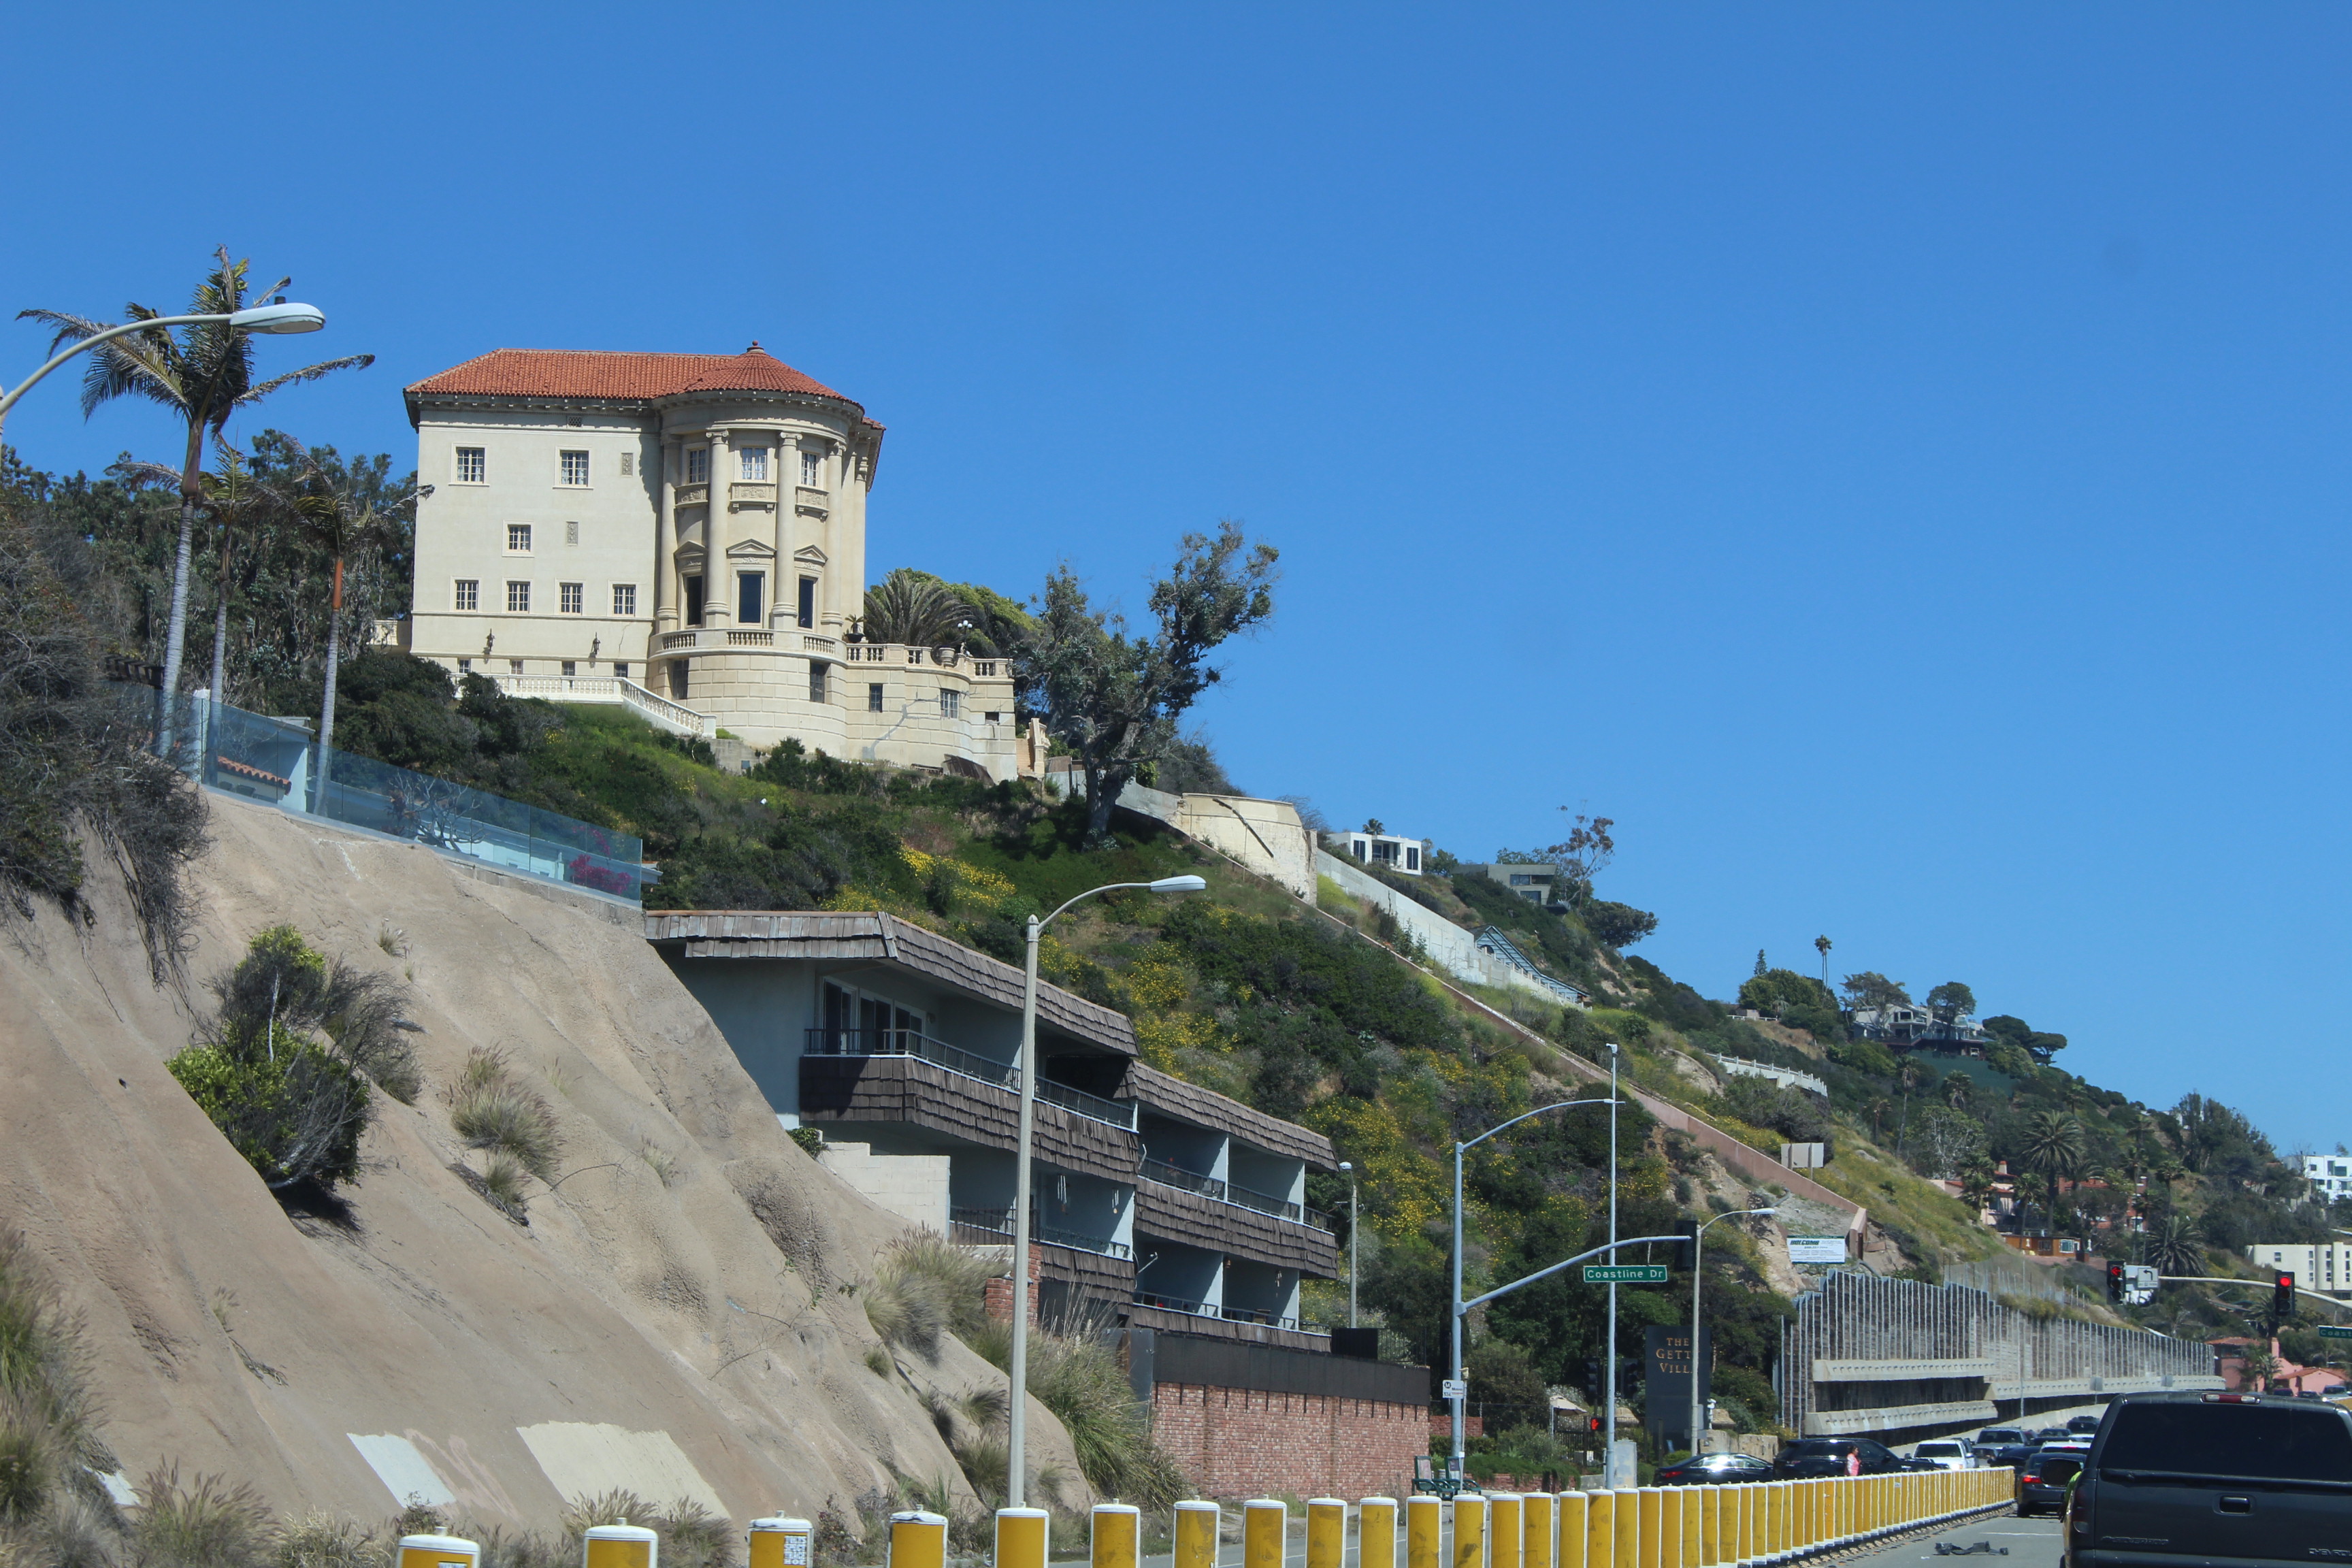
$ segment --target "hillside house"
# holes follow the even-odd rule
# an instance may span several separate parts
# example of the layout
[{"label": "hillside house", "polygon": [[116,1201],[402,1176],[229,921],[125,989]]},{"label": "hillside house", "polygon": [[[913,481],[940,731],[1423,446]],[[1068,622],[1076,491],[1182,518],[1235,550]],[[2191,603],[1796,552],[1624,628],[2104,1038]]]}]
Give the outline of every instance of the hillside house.
[{"label": "hillside house", "polygon": [[757,750],[791,739],[828,754],[1009,779],[1019,772],[1010,664],[952,647],[913,647],[868,641],[863,633],[866,510],[885,432],[858,405],[753,345],[737,355],[496,350],[407,387],[406,408],[418,437],[415,587],[400,644],[459,673],[490,676],[509,694],[627,704],[667,729],[709,736],[721,726]]},{"label": "hillside house", "polygon": [[1361,864],[1411,876],[1423,875],[1427,841],[1360,830],[1349,833],[1327,835],[1327,840]]}]

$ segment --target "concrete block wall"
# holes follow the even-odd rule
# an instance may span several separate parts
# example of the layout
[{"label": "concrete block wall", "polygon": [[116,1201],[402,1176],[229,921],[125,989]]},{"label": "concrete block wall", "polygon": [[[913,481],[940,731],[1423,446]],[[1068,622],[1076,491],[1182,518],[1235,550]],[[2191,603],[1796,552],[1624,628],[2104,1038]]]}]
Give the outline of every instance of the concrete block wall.
[{"label": "concrete block wall", "polygon": [[946,1237],[950,1226],[950,1155],[877,1155],[868,1143],[826,1142],[818,1156],[824,1168],[895,1215]]},{"label": "concrete block wall", "polygon": [[1241,1498],[1272,1496],[1409,1496],[1415,1456],[1428,1452],[1427,1412],[1423,1405],[1165,1382],[1152,1389],[1152,1432],[1205,1498]]},{"label": "concrete block wall", "polygon": [[1559,999],[1522,970],[1477,947],[1475,934],[1370,876],[1350,861],[1318,848],[1314,857],[1315,872],[1337,883],[1347,895],[1387,910],[1403,930],[1422,943],[1431,959],[1460,981],[1493,987],[1522,991],[1558,1006]]}]

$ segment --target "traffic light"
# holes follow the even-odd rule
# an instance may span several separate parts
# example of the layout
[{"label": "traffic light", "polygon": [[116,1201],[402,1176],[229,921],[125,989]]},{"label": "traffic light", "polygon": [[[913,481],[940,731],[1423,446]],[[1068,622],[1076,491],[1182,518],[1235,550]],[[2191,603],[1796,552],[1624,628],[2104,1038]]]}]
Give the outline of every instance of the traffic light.
[{"label": "traffic light", "polygon": [[1700,1221],[1685,1219],[1675,1222],[1675,1233],[1680,1239],[1675,1245],[1673,1267],[1686,1271],[1694,1267],[1696,1239]]},{"label": "traffic light", "polygon": [[2106,1270],[2107,1291],[2111,1304],[2122,1304],[2126,1299],[2126,1282],[2125,1267],[2120,1261],[2110,1261]]},{"label": "traffic light", "polygon": [[2294,1316],[2295,1275],[2291,1271],[2278,1270],[2274,1277],[2273,1306],[2273,1314],[2274,1323],[2285,1321]]},{"label": "traffic light", "polygon": [[1603,1423],[1601,1415],[1593,1414],[1589,1416],[1589,1432],[1596,1436],[1601,1431]]}]

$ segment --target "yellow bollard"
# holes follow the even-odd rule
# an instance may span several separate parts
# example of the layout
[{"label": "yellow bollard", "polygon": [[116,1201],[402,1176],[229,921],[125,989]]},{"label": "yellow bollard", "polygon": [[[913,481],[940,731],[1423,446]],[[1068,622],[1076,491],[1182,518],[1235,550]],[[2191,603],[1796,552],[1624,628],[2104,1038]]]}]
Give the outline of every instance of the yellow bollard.
[{"label": "yellow bollard", "polygon": [[1393,1498],[1369,1497],[1361,1500],[1359,1505],[1358,1568],[1396,1568],[1398,1503]]},{"label": "yellow bollard", "polygon": [[[1090,1512],[1090,1568],[1139,1568],[1140,1516],[1139,1508],[1118,1503],[1097,1503]],[[1329,1568],[1339,1568],[1336,1561]]]},{"label": "yellow bollard", "polygon": [[592,1527],[583,1532],[583,1568],[657,1568],[658,1537],[652,1530],[630,1526],[625,1521],[616,1524]]},{"label": "yellow bollard", "polygon": [[793,1517],[773,1516],[752,1520],[748,1528],[747,1554],[748,1568],[812,1568],[814,1527],[809,1521]]},{"label": "yellow bollard", "polygon": [[1550,1493],[1525,1494],[1522,1499],[1522,1542],[1520,1553],[1521,1568],[1556,1568],[1557,1533],[1557,1500]]},{"label": "yellow bollard", "polygon": [[[1307,1505],[1306,1568],[1343,1568],[1346,1556],[1348,1508],[1344,1500],[1331,1498],[1308,1499]],[[1095,1568],[1106,1568],[1098,1563]]]},{"label": "yellow bollard", "polygon": [[1581,1491],[1561,1493],[1557,1500],[1558,1518],[1558,1548],[1556,1568],[1589,1568],[1591,1540],[1591,1496]]},{"label": "yellow bollard", "polygon": [[1712,1568],[1727,1561],[1723,1551],[1724,1487],[1715,1484],[1701,1486],[1701,1547],[1699,1558],[1700,1568]]},{"label": "yellow bollard", "polygon": [[1444,1499],[1428,1495],[1412,1495],[1406,1500],[1406,1568],[1442,1568],[1445,1507]]},{"label": "yellow bollard", "polygon": [[1603,1489],[1588,1494],[1585,1510],[1586,1530],[1586,1546],[1584,1568],[1612,1568],[1617,1560],[1616,1511],[1619,1500],[1614,1492]]},{"label": "yellow bollard", "polygon": [[1244,1503],[1243,1568],[1284,1568],[1286,1553],[1287,1506],[1279,1500],[1250,1500]]},{"label": "yellow bollard", "polygon": [[1673,1502],[1680,1515],[1679,1551],[1678,1564],[1670,1564],[1668,1568],[1698,1568],[1703,1552],[1703,1492],[1697,1485],[1685,1484],[1675,1489]]},{"label": "yellow bollard", "polygon": [[[1186,1500],[1174,1504],[1172,1568],[1218,1568],[1222,1513],[1219,1505],[1210,1500]],[[1039,1521],[1034,1559],[1024,1556],[1009,1563],[1004,1555],[1005,1516],[1014,1510],[999,1510],[999,1548],[995,1568],[1044,1568],[1045,1554],[1045,1514],[1043,1510],[1023,1510],[1022,1514],[1035,1514]]]},{"label": "yellow bollard", "polygon": [[1487,1515],[1488,1568],[1519,1568],[1523,1539],[1524,1498],[1520,1493],[1487,1493]]},{"label": "yellow bollard", "polygon": [[947,1521],[942,1515],[918,1510],[893,1513],[888,1519],[888,1544],[885,1568],[944,1568]]},{"label": "yellow bollard", "polygon": [[461,1537],[425,1533],[401,1537],[398,1543],[395,1568],[479,1568],[480,1548],[477,1542]]},{"label": "yellow bollard", "polygon": [[1638,1489],[1642,1550],[1638,1568],[1672,1568],[1679,1562],[1679,1509],[1669,1507],[1664,1488]]},{"label": "yellow bollard", "polygon": [[1757,1557],[1756,1527],[1760,1489],[1755,1483],[1741,1483],[1732,1489],[1733,1495],[1729,1501],[1731,1522],[1727,1530],[1728,1540],[1727,1562],[1736,1564],[1748,1564]]},{"label": "yellow bollard", "polygon": [[1451,1563],[1454,1568],[1486,1568],[1486,1550],[1487,1499],[1481,1494],[1463,1493],[1454,1498],[1452,1512],[1453,1536]]},{"label": "yellow bollard", "polygon": [[[1025,1508],[1001,1508],[995,1513],[994,1568],[1045,1568],[1048,1553],[1050,1518],[1046,1510]],[[1177,1549],[1179,1568],[1215,1568],[1214,1526],[1212,1522],[1208,1553],[1190,1565],[1185,1564],[1183,1533],[1184,1508],[1210,1508],[1213,1521],[1214,1504],[1178,1503]],[[761,1568],[755,1561],[751,1568]]]},{"label": "yellow bollard", "polygon": [[1614,1514],[1612,1538],[1613,1568],[1643,1568],[1641,1494],[1637,1489],[1618,1489],[1612,1492]]}]

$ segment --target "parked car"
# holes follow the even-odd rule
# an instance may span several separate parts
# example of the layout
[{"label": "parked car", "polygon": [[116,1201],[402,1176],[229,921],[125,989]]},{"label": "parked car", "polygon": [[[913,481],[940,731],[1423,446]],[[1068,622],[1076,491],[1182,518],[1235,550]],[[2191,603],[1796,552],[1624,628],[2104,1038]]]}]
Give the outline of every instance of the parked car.
[{"label": "parked car", "polygon": [[1923,1440],[1915,1446],[1912,1457],[1915,1462],[1927,1461],[1925,1468],[1940,1470],[1963,1470],[1975,1468],[1977,1465],[1974,1447],[1965,1438]]},{"label": "parked car", "polygon": [[2016,1486],[2016,1513],[2021,1518],[2030,1517],[2039,1509],[2063,1510],[2068,1484],[2082,1468],[2092,1445],[2084,1439],[2073,1439],[2039,1446],[2018,1472]]},{"label": "parked car", "polygon": [[2018,1427],[1994,1426],[1982,1429],[1974,1437],[1974,1444],[1980,1448],[2022,1444],[2027,1441],[2027,1435],[2023,1429]]},{"label": "parked car", "polygon": [[2116,1402],[2075,1487],[2065,1539],[2065,1568],[2147,1568],[2166,1563],[2305,1563],[2352,1557],[2352,1415],[2338,1407],[2257,1394],[2170,1392],[2125,1395]]},{"label": "parked car", "polygon": [[2078,1436],[2063,1426],[2044,1427],[2032,1433],[2028,1440],[2037,1446],[2047,1443],[2065,1441]]},{"label": "parked car", "polygon": [[2095,1415],[2079,1415],[2070,1419],[2066,1425],[2066,1430],[2074,1435],[2087,1437],[2095,1434],[2101,1423],[2101,1417]]},{"label": "parked car", "polygon": [[1654,1476],[1655,1485],[1722,1484],[1773,1480],[1773,1467],[1769,1461],[1748,1454],[1719,1452],[1696,1456],[1658,1468]]},{"label": "parked car", "polygon": [[[1774,1468],[1775,1477],[1783,1479],[1843,1476],[1851,1473],[1881,1474],[1903,1472],[1910,1467],[1885,1445],[1868,1438],[1806,1438],[1790,1443],[1783,1448]],[[1853,1462],[1858,1456],[1858,1471]]]}]

